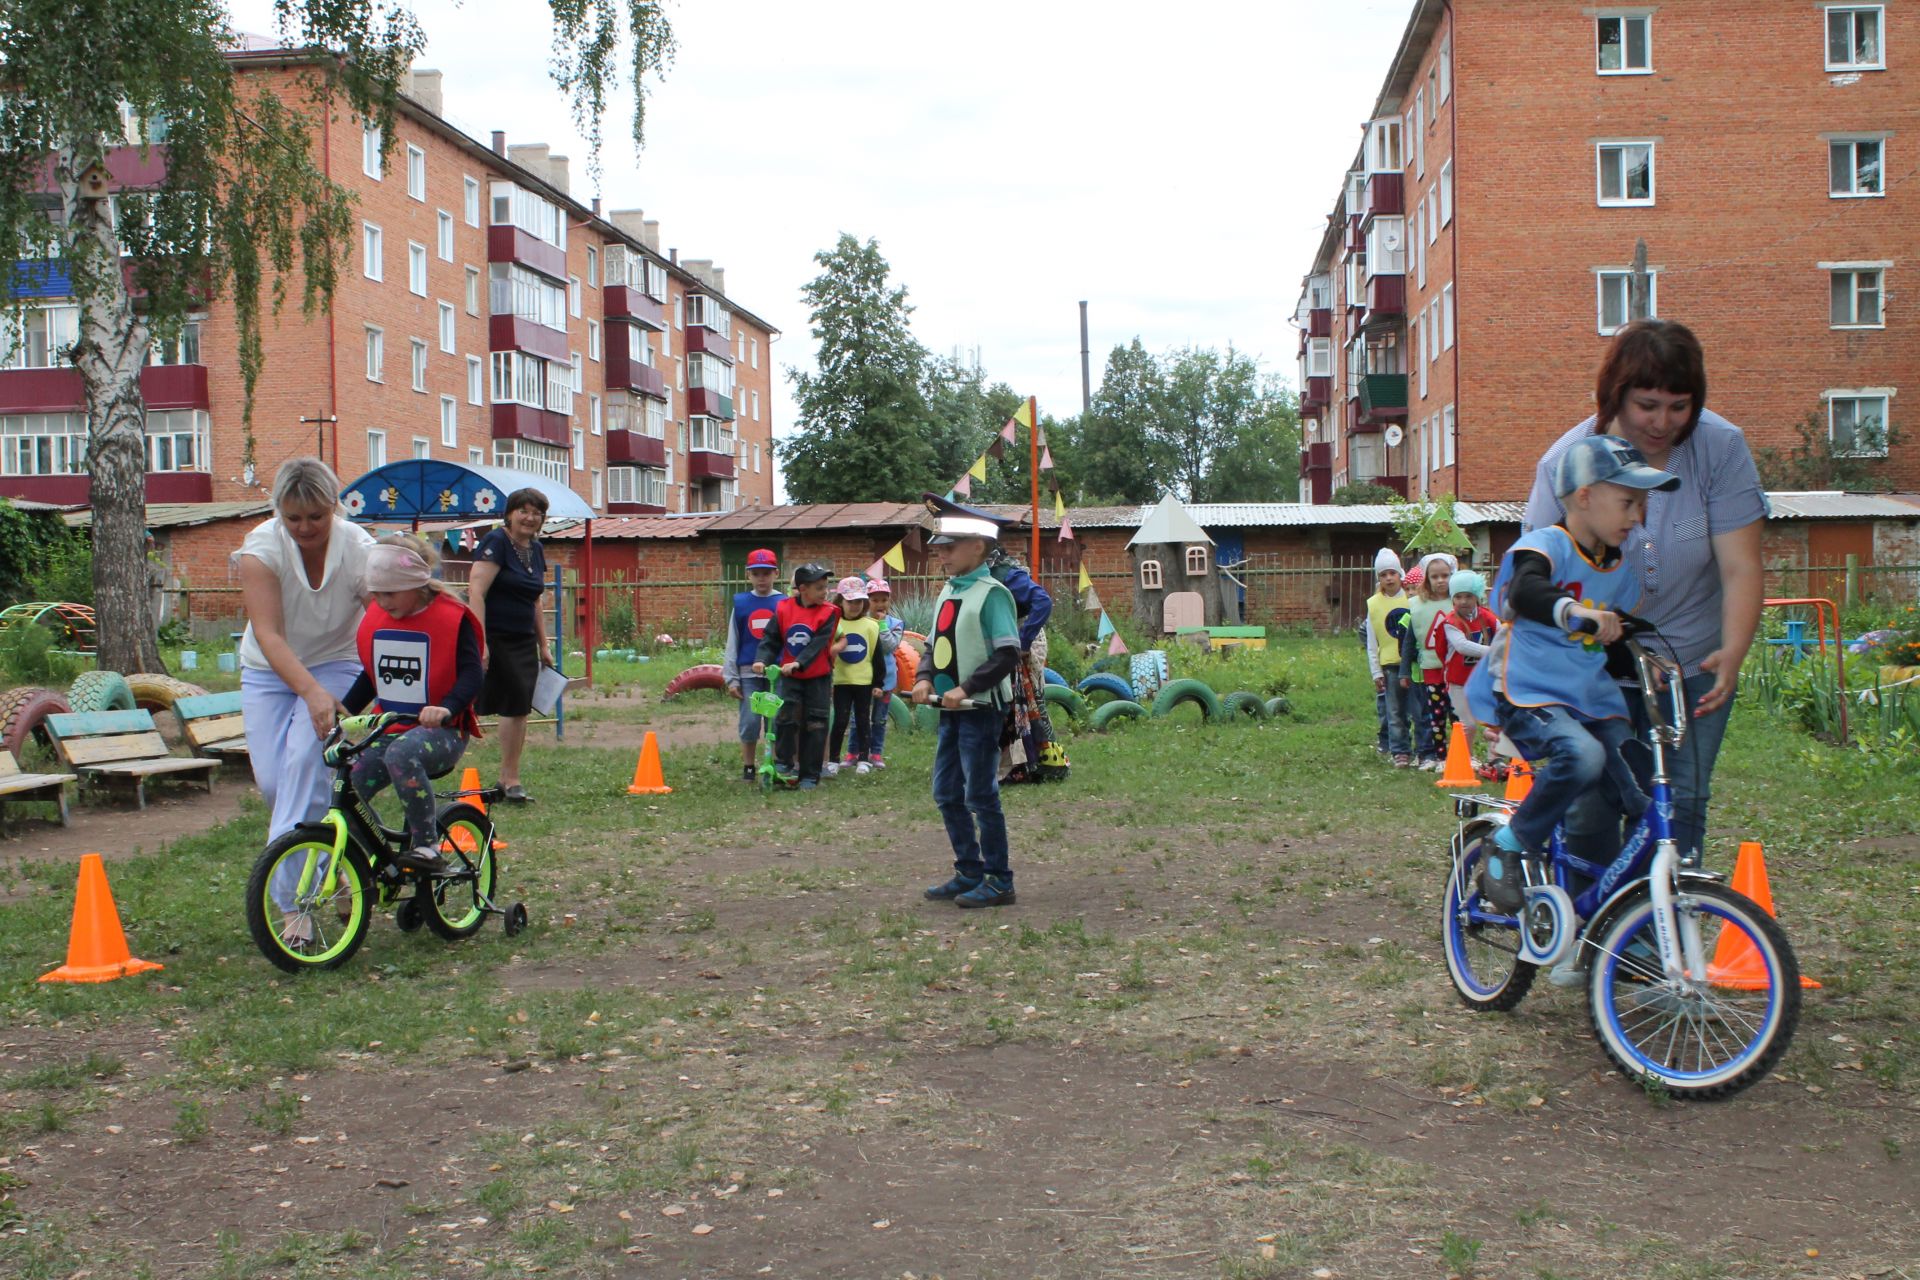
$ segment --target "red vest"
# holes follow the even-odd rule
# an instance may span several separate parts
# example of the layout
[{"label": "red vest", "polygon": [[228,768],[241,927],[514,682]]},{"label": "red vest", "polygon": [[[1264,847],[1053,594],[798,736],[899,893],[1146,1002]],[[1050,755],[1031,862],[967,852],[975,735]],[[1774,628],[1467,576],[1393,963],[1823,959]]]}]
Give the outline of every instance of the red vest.
[{"label": "red vest", "polygon": [[[831,637],[837,626],[840,613],[838,607],[828,602],[807,608],[791,597],[781,601],[775,610],[770,627],[778,633],[782,641],[776,665],[784,665],[795,660],[818,633],[824,631]],[[830,674],[832,659],[830,640],[820,651],[817,657],[795,674],[795,678],[810,679]]]},{"label": "red vest", "polygon": [[[447,594],[437,594],[425,608],[404,618],[395,618],[376,602],[370,603],[358,631],[357,644],[360,661],[374,684],[376,702],[380,710],[415,714],[427,705],[438,705],[451,691],[457,678],[457,652],[461,629],[470,624],[478,634],[479,622],[465,605]],[[477,737],[478,724],[471,705],[460,718],[448,726]]]},{"label": "red vest", "polygon": [[1431,646],[1442,658],[1445,683],[1464,686],[1478,660],[1452,650],[1446,639],[1446,627],[1456,627],[1464,635],[1482,644],[1487,643],[1499,628],[1499,621],[1492,611],[1483,606],[1478,611],[1472,624],[1467,624],[1454,610],[1438,615],[1434,624]]}]

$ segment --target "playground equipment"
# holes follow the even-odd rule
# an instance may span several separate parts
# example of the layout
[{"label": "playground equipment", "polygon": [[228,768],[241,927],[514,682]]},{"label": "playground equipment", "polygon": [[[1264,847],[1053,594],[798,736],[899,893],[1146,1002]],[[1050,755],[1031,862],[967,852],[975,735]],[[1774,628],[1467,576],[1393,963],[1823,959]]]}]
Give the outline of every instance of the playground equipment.
[{"label": "playground equipment", "polygon": [[21,625],[42,625],[57,633],[62,639],[63,647],[91,652],[97,647],[97,626],[93,609],[88,605],[66,602],[22,602],[0,610],[0,631]]},{"label": "playground equipment", "polygon": [[[1821,598],[1769,598],[1763,602],[1765,609],[1794,606],[1813,607],[1817,629],[1818,649],[1823,660],[1829,650],[1827,624],[1831,613],[1833,642],[1831,647],[1836,674],[1838,696],[1839,742],[1843,746],[1849,741],[1849,729],[1846,694],[1845,651],[1842,642],[1839,608],[1835,602]],[[1788,642],[1794,645],[1796,655],[1804,655],[1805,619],[1787,619]]]},{"label": "playground equipment", "polygon": [[46,688],[29,686],[11,689],[0,695],[0,745],[17,757],[35,737],[50,747],[50,740],[44,727],[47,716],[71,712],[71,708],[64,694]]},{"label": "playground equipment", "polygon": [[683,670],[665,685],[662,695],[663,700],[670,699],[688,690],[707,690],[724,691],[725,685],[722,666],[715,664],[700,664]]}]

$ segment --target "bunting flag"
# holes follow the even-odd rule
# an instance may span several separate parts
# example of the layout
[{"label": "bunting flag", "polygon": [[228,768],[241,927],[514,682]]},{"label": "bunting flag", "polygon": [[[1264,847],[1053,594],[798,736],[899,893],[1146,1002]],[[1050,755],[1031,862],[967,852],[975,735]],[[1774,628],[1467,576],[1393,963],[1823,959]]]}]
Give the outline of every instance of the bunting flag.
[{"label": "bunting flag", "polygon": [[970,471],[963,474],[954,485],[952,493],[960,497],[970,497],[972,475]]},{"label": "bunting flag", "polygon": [[1074,540],[1070,519],[1064,517],[1060,520],[1057,541]]},{"label": "bunting flag", "polygon": [[[1009,432],[1014,422],[1031,428],[1035,426],[1032,410],[1032,402],[1028,400],[1022,400],[1014,412],[1009,422]],[[1008,439],[1012,438],[1009,433]]]},{"label": "bunting flag", "polygon": [[896,572],[904,572],[906,568],[906,561],[904,555],[903,543],[897,543],[881,558],[885,564],[892,567]]},{"label": "bunting flag", "polygon": [[1081,563],[1079,570],[1079,579],[1078,590],[1084,593],[1092,589],[1093,583],[1085,564]]},{"label": "bunting flag", "polygon": [[985,481],[988,477],[987,464],[987,456],[984,454],[977,458],[968,470],[968,474],[973,478]]},{"label": "bunting flag", "polygon": [[884,579],[884,559],[874,561],[865,572],[864,576],[869,580]]},{"label": "bunting flag", "polygon": [[1015,443],[1017,436],[1017,427],[1022,419],[1017,413],[1016,416],[1009,419],[1000,432],[1000,439],[1007,443]]},{"label": "bunting flag", "polygon": [[1103,609],[1103,604],[1098,595],[1097,590],[1090,585],[1084,593],[1083,606],[1087,611],[1099,611]]},{"label": "bunting flag", "polygon": [[1106,611],[1102,610],[1098,624],[1097,639],[1104,639],[1115,633],[1115,627]]},{"label": "bunting flag", "polygon": [[1049,448],[1043,445],[1040,461],[1040,466],[1043,471],[1053,471],[1054,465]]},{"label": "bunting flag", "polygon": [[1053,493],[1054,499],[1056,521],[1064,523],[1066,516],[1066,509],[1063,498],[1057,489]]},{"label": "bunting flag", "polygon": [[1007,441],[997,435],[986,451],[987,455],[997,460],[1003,457]]},{"label": "bunting flag", "polygon": [[1109,656],[1115,656],[1128,653],[1128,648],[1116,630],[1109,641],[1108,652]]}]

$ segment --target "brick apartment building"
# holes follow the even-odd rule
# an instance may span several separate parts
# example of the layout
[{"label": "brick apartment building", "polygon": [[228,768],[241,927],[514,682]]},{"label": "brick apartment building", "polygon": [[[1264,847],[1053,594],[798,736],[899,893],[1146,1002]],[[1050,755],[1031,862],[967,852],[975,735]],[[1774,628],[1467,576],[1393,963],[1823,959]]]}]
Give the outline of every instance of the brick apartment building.
[{"label": "brick apartment building", "polygon": [[[1913,182],[1920,125],[1920,70],[1901,59],[1919,28],[1903,5],[1712,0],[1612,8],[1565,0],[1416,0],[1312,266],[1299,307],[1303,431],[1301,500],[1322,503],[1349,481],[1482,500],[1522,499],[1543,448],[1593,410],[1593,378],[1609,335],[1630,316],[1635,241],[1647,243],[1650,313],[1690,324],[1708,352],[1709,405],[1743,428],[1755,448],[1790,448],[1810,414],[1838,452],[1885,456],[1887,428],[1912,436],[1912,399],[1920,394],[1920,312],[1899,288],[1920,255],[1920,183]],[[1879,471],[1892,488],[1920,489],[1920,446],[1896,442]]]},{"label": "brick apartment building", "polygon": [[[354,194],[355,236],[330,310],[307,320],[294,305],[268,326],[253,418],[257,471],[246,475],[234,309],[218,299],[145,369],[149,503],[242,503],[263,498],[277,465],[289,455],[319,452],[347,480],[387,461],[425,457],[514,468],[564,483],[609,515],[725,510],[773,502],[772,326],[728,296],[722,269],[662,248],[659,224],[636,210],[601,212],[569,195],[569,162],[543,146],[476,142],[442,118],[440,72],[414,72],[383,159],[379,135],[339,109],[324,123],[314,151],[327,174]],[[87,502],[86,415],[80,377],[62,355],[77,333],[77,314],[55,269],[28,300],[24,328],[0,372],[0,495],[73,505]],[[252,48],[231,56],[243,86],[292,96],[305,59],[289,50]],[[163,139],[145,159],[133,146],[114,153],[110,168],[122,189],[156,181],[164,163]]]}]

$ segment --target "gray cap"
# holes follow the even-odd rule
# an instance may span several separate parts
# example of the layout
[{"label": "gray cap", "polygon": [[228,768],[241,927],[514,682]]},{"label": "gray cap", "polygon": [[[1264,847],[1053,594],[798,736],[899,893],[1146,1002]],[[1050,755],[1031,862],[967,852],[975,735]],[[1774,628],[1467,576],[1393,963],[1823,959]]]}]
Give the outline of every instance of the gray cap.
[{"label": "gray cap", "polygon": [[1679,477],[1653,467],[1639,450],[1622,438],[1609,435],[1593,435],[1578,440],[1560,456],[1553,470],[1554,495],[1563,498],[1588,485],[1609,483],[1642,490],[1670,491],[1681,487]]}]

